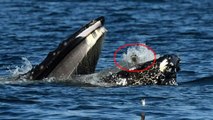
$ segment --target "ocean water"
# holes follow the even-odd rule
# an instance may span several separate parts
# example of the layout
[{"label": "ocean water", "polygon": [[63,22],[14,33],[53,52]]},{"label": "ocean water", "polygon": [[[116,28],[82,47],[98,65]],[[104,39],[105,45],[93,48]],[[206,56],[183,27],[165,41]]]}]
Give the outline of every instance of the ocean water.
[{"label": "ocean water", "polygon": [[[212,103],[213,97],[213,0],[136,0],[132,1],[122,0],[97,1],[93,0],[62,0],[58,2],[54,0],[2,0],[0,2],[0,119],[22,119],[42,119],[46,120],[51,119],[84,120],[93,119],[132,120],[140,120],[141,113],[145,113],[146,120],[213,120],[213,107]],[[97,68],[97,72],[114,66],[113,61],[113,53],[118,47],[128,43],[145,43],[153,49],[158,54],[177,54],[181,59],[181,70],[178,74],[178,86],[149,86],[115,87],[101,87],[77,86],[64,83],[42,82],[31,82],[25,81],[11,82],[10,77],[14,75],[10,71],[16,71],[18,66],[22,68],[20,72],[28,71],[30,63],[35,65],[40,63],[48,53],[56,48],[61,41],[91,20],[100,16],[105,16],[106,20],[105,26],[108,30],[107,34]]]}]

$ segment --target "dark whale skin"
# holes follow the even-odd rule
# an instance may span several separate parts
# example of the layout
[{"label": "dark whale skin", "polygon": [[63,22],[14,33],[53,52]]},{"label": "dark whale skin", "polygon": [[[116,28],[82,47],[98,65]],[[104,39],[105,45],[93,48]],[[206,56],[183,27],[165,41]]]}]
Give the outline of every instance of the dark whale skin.
[{"label": "dark whale skin", "polygon": [[[123,86],[140,85],[177,85],[176,76],[177,72],[180,70],[179,65],[180,59],[178,56],[174,55],[164,55],[156,60],[156,63],[149,69],[145,71],[141,72],[129,72],[121,70],[117,72],[113,73],[109,74],[111,75],[101,77],[102,81],[119,86]],[[148,61],[148,62],[134,66],[133,68],[136,68],[133,70],[140,70],[145,68],[151,64],[152,64],[153,61]],[[167,62],[167,64],[165,64],[165,68],[163,71],[160,69],[161,65],[162,62],[166,60]]]},{"label": "dark whale skin", "polygon": [[[38,65],[37,65],[31,70],[27,73],[20,76],[24,76],[26,79],[35,80],[41,80],[45,78],[49,78],[52,77],[58,79],[68,79],[72,76],[70,75],[83,74],[87,74],[94,73],[100,53],[102,47],[102,43],[104,39],[105,34],[105,30],[102,34],[98,39],[97,41],[91,48],[83,57],[84,58],[79,61],[78,61],[72,58],[73,54],[78,54],[80,50],[81,51],[85,52],[87,41],[86,43],[86,39],[89,35],[96,36],[97,31],[98,29],[100,33],[100,28],[102,28],[104,24],[104,17],[100,17],[98,18],[93,20],[79,29],[79,30],[60,43],[58,47],[53,51],[48,53],[48,56]],[[96,25],[94,24],[98,24],[94,29],[87,33],[87,35],[82,37],[83,36],[79,36],[91,27]],[[77,65],[73,62],[77,61],[79,65]]]}]

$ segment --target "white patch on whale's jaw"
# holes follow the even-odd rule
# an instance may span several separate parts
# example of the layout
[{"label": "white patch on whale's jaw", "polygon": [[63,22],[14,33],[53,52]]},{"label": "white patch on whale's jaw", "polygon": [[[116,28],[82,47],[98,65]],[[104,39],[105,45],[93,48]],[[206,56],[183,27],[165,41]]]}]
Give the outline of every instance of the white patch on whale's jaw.
[{"label": "white patch on whale's jaw", "polygon": [[167,67],[168,61],[169,60],[165,59],[160,63],[160,71],[163,72],[165,71]]},{"label": "white patch on whale's jaw", "polygon": [[119,78],[117,82],[115,83],[118,85],[124,86],[127,85],[127,81],[126,78]]}]

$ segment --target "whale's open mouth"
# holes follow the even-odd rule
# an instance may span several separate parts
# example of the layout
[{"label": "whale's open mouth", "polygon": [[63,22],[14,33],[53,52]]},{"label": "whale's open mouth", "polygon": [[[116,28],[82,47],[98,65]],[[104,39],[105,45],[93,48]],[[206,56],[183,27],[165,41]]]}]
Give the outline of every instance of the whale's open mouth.
[{"label": "whale's open mouth", "polygon": [[[97,62],[99,58],[100,53],[106,32],[106,30],[104,27],[104,17],[100,17],[90,22],[84,26],[72,35],[65,40],[61,42],[57,48],[54,51],[50,52],[43,62],[33,68],[27,73],[23,75],[25,78],[33,80],[40,80],[46,78],[64,79],[68,79],[76,75],[89,74],[94,73]],[[179,63],[180,59],[175,55],[165,55],[161,57],[158,57],[155,64],[149,69],[145,71],[141,72],[129,72],[121,70],[116,71],[109,75],[103,76],[100,79],[107,83],[112,83],[116,85],[124,85],[122,86],[131,85],[151,85],[155,84],[162,85],[176,85],[176,73],[180,70]],[[137,57],[133,55],[132,60],[134,64],[133,68],[129,68],[132,69],[141,70],[152,64],[153,60],[148,59],[144,61],[140,58],[138,63]]]},{"label": "whale's open mouth", "polygon": [[104,39],[105,33],[106,35],[106,30],[104,26],[104,17],[100,17],[98,18],[93,20],[81,28],[76,32],[67,38],[66,40],[62,41],[56,49],[48,54],[48,55],[40,64],[36,66],[30,71],[26,74],[27,78],[27,79],[36,80],[40,80],[46,78],[65,79],[69,79],[72,75],[81,74],[89,74],[94,72],[95,70],[96,65],[98,61]]}]

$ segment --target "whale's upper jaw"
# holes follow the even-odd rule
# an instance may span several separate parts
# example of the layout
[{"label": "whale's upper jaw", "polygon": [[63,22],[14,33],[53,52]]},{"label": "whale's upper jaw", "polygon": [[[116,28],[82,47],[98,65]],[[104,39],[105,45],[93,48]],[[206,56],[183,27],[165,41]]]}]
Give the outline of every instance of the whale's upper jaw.
[{"label": "whale's upper jaw", "polygon": [[[157,59],[156,62],[153,67],[148,70],[141,73],[140,72],[138,77],[144,78],[144,75],[148,76],[148,81],[152,81],[151,84],[166,85],[177,85],[176,76],[177,72],[181,70],[180,69],[179,62],[180,64],[180,59],[177,55],[171,54],[167,54],[169,55],[165,55]],[[151,61],[140,65],[138,65],[137,70],[143,69],[152,63],[154,61]],[[145,83],[146,83],[147,80],[142,81]]]},{"label": "whale's upper jaw", "polygon": [[173,54],[171,55],[165,55],[157,60],[158,63],[156,64],[159,64],[159,69],[162,73],[164,77],[163,79],[159,79],[158,82],[158,84],[163,85],[173,85],[177,84],[176,77],[177,72],[181,71],[180,70],[180,65],[179,67],[180,59],[177,55],[173,55]]},{"label": "whale's upper jaw", "polygon": [[179,62],[180,64],[180,59],[177,55],[173,55],[174,54],[170,55],[164,55],[164,56],[160,58],[159,63],[160,61],[160,65],[159,67],[161,72],[168,73],[175,73],[179,71],[180,71]]},{"label": "whale's upper jaw", "polygon": [[[164,55],[156,60],[156,63],[150,68],[149,69],[142,72],[129,72],[121,70],[119,72],[113,73],[108,76],[103,77],[104,82],[111,83],[119,86],[146,85],[177,85],[176,76],[177,72],[180,70],[179,65],[180,59],[175,55]],[[147,62],[142,64],[138,64],[131,69],[132,70],[143,70],[149,66],[154,62],[152,61]]]}]

